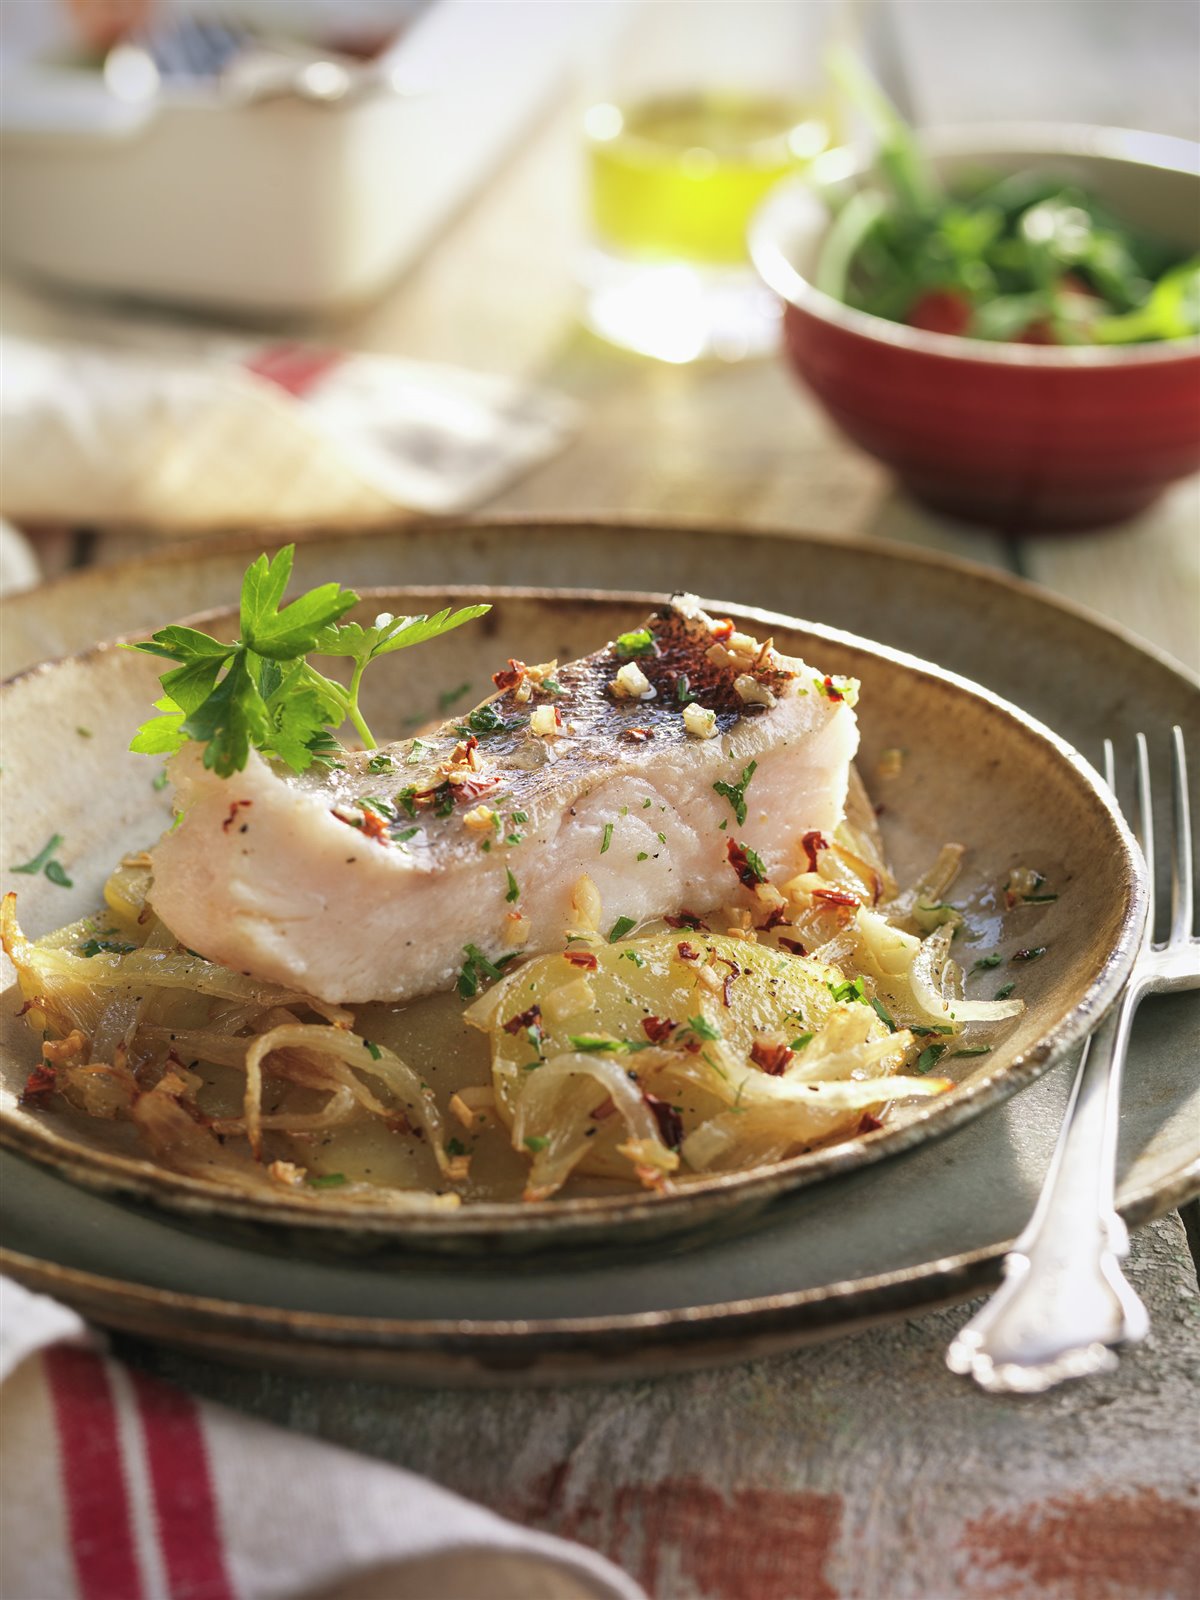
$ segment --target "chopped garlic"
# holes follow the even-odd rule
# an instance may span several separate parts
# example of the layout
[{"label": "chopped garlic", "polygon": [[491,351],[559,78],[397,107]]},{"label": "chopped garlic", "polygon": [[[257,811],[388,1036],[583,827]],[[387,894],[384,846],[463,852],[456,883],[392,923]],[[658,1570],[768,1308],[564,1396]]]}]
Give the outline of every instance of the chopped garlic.
[{"label": "chopped garlic", "polygon": [[283,1160],[274,1160],[268,1165],[267,1170],[268,1175],[272,1180],[285,1186],[295,1187],[303,1183],[306,1175],[306,1169],[293,1163]]},{"label": "chopped garlic", "polygon": [[495,830],[499,822],[498,814],[489,806],[481,804],[475,807],[463,815],[463,821],[466,826],[476,831],[486,832]]},{"label": "chopped garlic", "polygon": [[593,931],[599,928],[603,912],[602,899],[596,886],[590,875],[583,873],[575,883],[572,890],[571,904],[579,921],[584,927]]},{"label": "chopped garlic", "polygon": [[759,704],[769,708],[776,704],[776,698],[772,691],[749,674],[741,674],[735,680],[734,687],[741,700],[747,704]]},{"label": "chopped garlic", "polygon": [[717,722],[715,710],[702,707],[695,701],[685,706],[682,715],[687,732],[694,737],[704,739],[715,737],[717,733]]},{"label": "chopped garlic", "polygon": [[620,668],[609,686],[610,692],[617,698],[641,700],[654,697],[655,690],[639,665],[634,661],[628,661]]},{"label": "chopped garlic", "polygon": [[559,724],[555,706],[546,704],[537,706],[531,714],[529,726],[532,734],[541,738],[556,736],[559,732]]}]

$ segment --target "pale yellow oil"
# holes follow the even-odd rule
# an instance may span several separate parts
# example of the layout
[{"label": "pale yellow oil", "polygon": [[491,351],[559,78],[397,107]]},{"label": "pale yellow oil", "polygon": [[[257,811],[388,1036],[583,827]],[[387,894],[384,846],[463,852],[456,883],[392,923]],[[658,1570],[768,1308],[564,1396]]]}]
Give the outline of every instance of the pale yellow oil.
[{"label": "pale yellow oil", "polygon": [[699,92],[652,98],[624,105],[596,104],[585,115],[594,238],[601,248],[643,260],[678,260],[702,266],[736,265],[745,262],[747,223],[764,196],[780,179],[803,168],[831,142],[831,121],[823,109],[784,98],[730,91]]}]

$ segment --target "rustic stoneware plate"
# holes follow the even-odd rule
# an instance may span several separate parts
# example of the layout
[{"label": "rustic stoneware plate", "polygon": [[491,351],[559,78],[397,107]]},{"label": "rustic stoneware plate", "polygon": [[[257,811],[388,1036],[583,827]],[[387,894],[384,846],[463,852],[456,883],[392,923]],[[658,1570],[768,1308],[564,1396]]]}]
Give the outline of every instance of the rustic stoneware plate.
[{"label": "rustic stoneware plate", "polygon": [[[0,1151],[0,1268],[75,1305],[94,1321],[222,1358],[424,1382],[527,1383],[582,1376],[610,1378],[743,1359],[974,1294],[998,1280],[1000,1258],[1028,1217],[1046,1170],[1079,1052],[1075,1047],[1057,1070],[943,1138],[777,1200],[752,1228],[683,1249],[665,1246],[574,1261],[556,1251],[501,1274],[378,1258],[315,1263],[282,1250],[262,1251],[166,1214],[92,1193],[17,1155]],[[353,585],[551,583],[564,587],[692,588],[810,616],[922,655],[983,683],[1040,718],[1095,761],[1106,735],[1126,749],[1142,727],[1161,756],[1171,724],[1183,723],[1200,744],[1200,694],[1194,681],[1129,637],[1015,579],[951,559],[878,542],[658,523],[596,524],[546,521],[408,525],[352,537],[313,533],[299,547],[296,580],[310,585],[334,572]],[[84,570],[2,608],[4,672],[89,646],[99,632],[123,633],[226,602],[259,542],[247,535],[196,548],[173,547],[119,567]],[[1200,1192],[1200,1082],[1195,1071],[1196,995],[1172,995],[1142,1008],[1125,1073],[1117,1203],[1130,1226],[1146,1221]]]},{"label": "rustic stoneware plate", "polygon": [[[1048,956],[1010,969],[1028,1009],[996,1037],[991,1054],[948,1062],[957,1086],[943,1097],[897,1108],[879,1131],[754,1170],[696,1179],[661,1197],[626,1188],[535,1205],[510,1202],[466,1203],[455,1211],[411,1215],[342,1199],[335,1191],[247,1194],[166,1171],[139,1154],[127,1125],[23,1106],[18,1098],[39,1046],[6,1005],[0,1066],[0,1141],[92,1188],[145,1200],[194,1217],[285,1229],[295,1241],[317,1235],[326,1247],[358,1250],[384,1245],[509,1253],[553,1244],[598,1245],[701,1229],[730,1213],[758,1208],[807,1183],[877,1161],[950,1130],[1028,1084],[1090,1029],[1128,973],[1143,912],[1140,859],[1119,813],[1093,768],[1031,717],[945,670],[831,629],[741,607],[737,623],[824,670],[860,678],[861,770],[871,782],[883,750],[902,746],[908,752],[900,774],[875,782],[888,852],[901,883],[912,880],[948,839],[968,844],[968,865],[954,892],[971,900],[1004,883],[1014,868],[1031,862],[1048,876],[1060,898],[1001,917],[993,905],[977,921],[978,954],[1045,945]],[[3,691],[9,754],[3,778],[9,817],[4,889],[15,888],[25,931],[37,936],[98,906],[104,878],[122,854],[148,847],[169,821],[169,796],[152,787],[158,766],[126,752],[129,738],[156,695],[158,665],[149,658],[106,645],[16,677]],[[482,624],[379,664],[366,714],[385,738],[438,714],[450,689],[464,708],[483,696],[493,667],[512,654],[530,660],[571,659],[636,624],[655,599],[488,590],[494,608]],[[377,589],[362,613],[427,611],[463,599],[463,594]],[[71,887],[9,870],[39,851],[52,824]],[[63,789],[61,763],[45,761],[46,746],[69,755],[72,782]],[[212,632],[236,627],[236,615],[210,617]]]}]

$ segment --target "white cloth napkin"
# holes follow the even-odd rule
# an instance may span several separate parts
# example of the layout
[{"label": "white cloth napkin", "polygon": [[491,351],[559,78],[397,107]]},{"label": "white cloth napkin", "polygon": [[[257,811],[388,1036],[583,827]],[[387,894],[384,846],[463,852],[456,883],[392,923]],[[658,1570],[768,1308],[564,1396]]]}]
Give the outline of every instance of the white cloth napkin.
[{"label": "white cloth napkin", "polygon": [[107,1358],[98,1337],[68,1308],[0,1278],[0,1594],[7,1600],[604,1600],[646,1600],[641,1589],[600,1555],[556,1537],[521,1528],[414,1475],[202,1402]]},{"label": "white cloth napkin", "polygon": [[21,524],[147,525],[163,532],[194,534],[240,527],[314,523],[342,526],[380,520],[401,511],[455,515],[477,504],[565,443],[577,421],[574,403],[523,382],[446,366],[292,340],[266,338],[66,307],[5,283],[0,314],[0,516]]}]

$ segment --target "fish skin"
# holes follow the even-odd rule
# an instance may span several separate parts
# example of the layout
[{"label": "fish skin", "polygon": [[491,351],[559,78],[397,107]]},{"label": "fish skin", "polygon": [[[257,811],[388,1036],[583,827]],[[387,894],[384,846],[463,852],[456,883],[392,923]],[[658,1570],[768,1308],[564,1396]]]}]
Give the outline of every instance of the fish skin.
[{"label": "fish skin", "polygon": [[[522,952],[557,949],[578,918],[570,902],[581,874],[589,874],[601,897],[605,930],[620,917],[641,918],[746,901],[726,851],[734,838],[758,851],[770,877],[789,877],[802,868],[797,843],[809,829],[831,832],[842,817],[858,731],[851,705],[824,692],[820,674],[764,645],[756,674],[777,698],[771,708],[747,708],[733,686],[740,668],[710,660],[716,624],[687,599],[674,601],[648,620],[657,654],[636,659],[656,692],[650,700],[617,700],[610,687],[623,662],[614,644],[555,671],[561,697],[538,689],[526,704],[512,685],[487,701],[509,726],[469,743],[457,718],[419,739],[346,755],[341,770],[315,767],[299,777],[273,768],[252,750],[246,770],[224,780],[203,769],[197,745],[186,746],[170,762],[182,820],[155,847],[151,904],[182,943],[234,968],[338,1002],[406,999],[453,985],[469,942],[495,960],[514,948],[506,938],[518,913],[530,921]],[[698,703],[716,711],[717,736],[698,739],[685,726],[676,684],[683,672]],[[746,822],[738,825],[731,803],[712,789],[718,779],[735,784],[752,759],[758,766],[745,792]],[[535,706],[556,706],[563,721],[559,737],[538,739],[525,723]],[[483,833],[463,820],[480,803],[496,810],[499,825]],[[364,797],[390,801],[395,820],[377,821],[363,815]],[[379,839],[342,819],[362,819]],[[509,902],[511,870],[520,897]],[[448,769],[466,781],[448,785]]]}]

